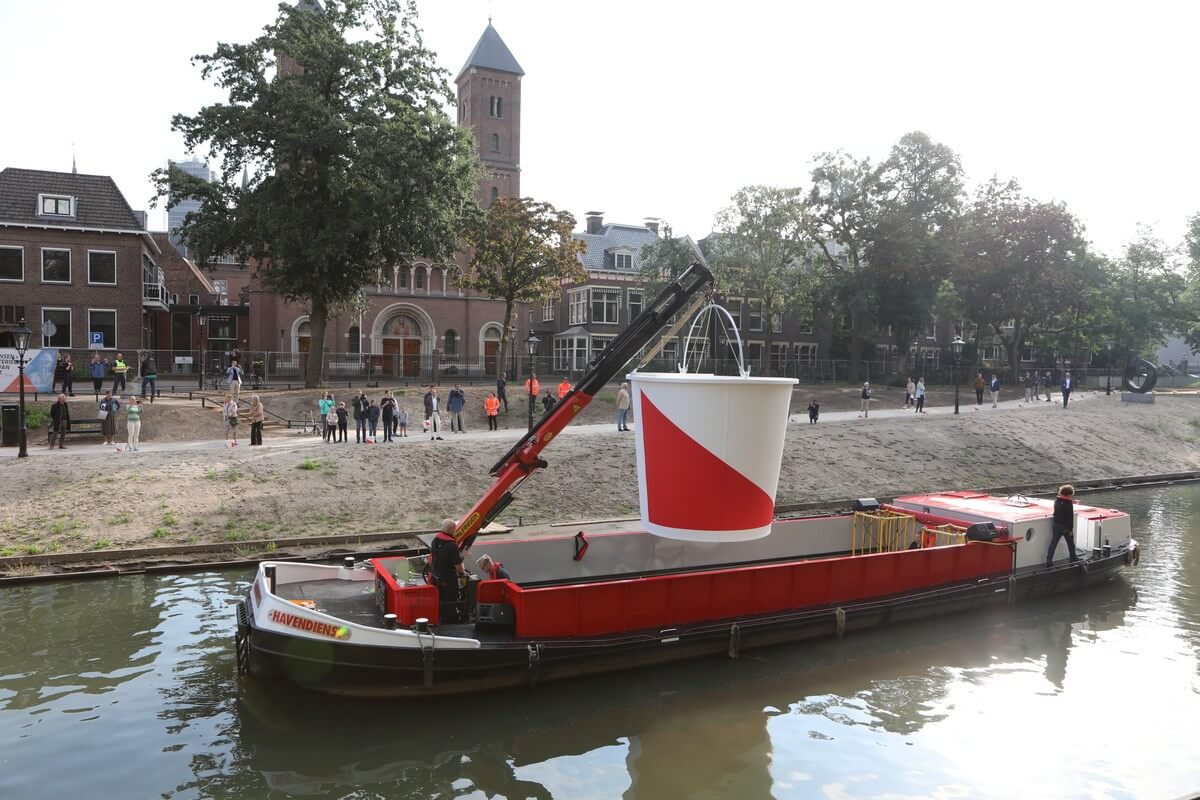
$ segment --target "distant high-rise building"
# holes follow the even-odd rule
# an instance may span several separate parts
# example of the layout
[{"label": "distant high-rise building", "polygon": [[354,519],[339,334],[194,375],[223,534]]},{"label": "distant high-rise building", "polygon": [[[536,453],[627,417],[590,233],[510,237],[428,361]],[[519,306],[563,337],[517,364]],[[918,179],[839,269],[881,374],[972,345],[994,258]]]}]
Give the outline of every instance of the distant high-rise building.
[{"label": "distant high-rise building", "polygon": [[[177,248],[182,255],[189,257],[186,245],[182,240],[179,233],[187,214],[200,209],[200,201],[191,198],[182,200],[176,205],[168,210],[168,231],[171,243]],[[169,161],[170,164],[193,176],[210,182],[214,176],[207,163],[199,160],[191,159],[184,161]]]}]

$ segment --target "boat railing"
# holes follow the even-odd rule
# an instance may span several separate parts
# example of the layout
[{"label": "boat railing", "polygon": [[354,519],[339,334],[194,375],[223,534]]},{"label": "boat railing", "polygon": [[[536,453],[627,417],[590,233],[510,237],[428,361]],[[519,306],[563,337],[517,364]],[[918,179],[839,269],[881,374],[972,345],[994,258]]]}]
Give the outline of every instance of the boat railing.
[{"label": "boat railing", "polygon": [[890,509],[880,509],[853,513],[851,555],[894,552],[901,550],[965,544],[967,527],[951,523],[933,524],[921,524],[914,515]]}]

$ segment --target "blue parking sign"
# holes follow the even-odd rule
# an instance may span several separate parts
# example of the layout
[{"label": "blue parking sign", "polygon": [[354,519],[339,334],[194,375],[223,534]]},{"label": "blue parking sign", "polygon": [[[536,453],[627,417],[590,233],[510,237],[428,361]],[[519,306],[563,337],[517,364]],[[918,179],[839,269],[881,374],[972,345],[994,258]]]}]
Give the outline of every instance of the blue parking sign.
[{"label": "blue parking sign", "polygon": [[90,333],[90,344],[97,345],[103,347],[104,343],[104,336],[103,332],[94,331]]}]

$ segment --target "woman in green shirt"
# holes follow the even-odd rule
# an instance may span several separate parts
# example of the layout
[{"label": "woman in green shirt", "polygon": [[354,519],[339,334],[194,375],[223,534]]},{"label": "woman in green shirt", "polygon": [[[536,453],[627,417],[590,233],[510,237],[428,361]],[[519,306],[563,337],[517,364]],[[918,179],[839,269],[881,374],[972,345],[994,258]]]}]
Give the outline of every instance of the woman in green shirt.
[{"label": "woman in green shirt", "polygon": [[134,395],[129,398],[129,402],[126,407],[127,441],[126,452],[139,452],[142,405],[138,396]]}]

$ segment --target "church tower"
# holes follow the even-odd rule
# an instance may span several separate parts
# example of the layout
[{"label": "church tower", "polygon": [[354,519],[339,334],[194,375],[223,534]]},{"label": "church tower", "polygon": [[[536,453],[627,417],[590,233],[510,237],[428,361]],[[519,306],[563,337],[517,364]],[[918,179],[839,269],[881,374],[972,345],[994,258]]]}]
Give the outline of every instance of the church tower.
[{"label": "church tower", "polygon": [[476,138],[479,156],[486,172],[477,191],[477,202],[486,209],[496,197],[520,197],[520,88],[523,71],[490,21],[456,80],[458,91],[458,125],[470,126]]}]

